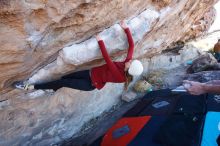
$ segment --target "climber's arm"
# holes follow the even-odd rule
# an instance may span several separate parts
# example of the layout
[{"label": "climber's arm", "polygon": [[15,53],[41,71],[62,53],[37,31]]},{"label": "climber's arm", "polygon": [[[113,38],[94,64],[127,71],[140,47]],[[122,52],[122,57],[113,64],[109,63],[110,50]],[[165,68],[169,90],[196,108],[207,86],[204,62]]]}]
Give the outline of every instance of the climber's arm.
[{"label": "climber's arm", "polygon": [[132,36],[132,35],[129,28],[125,22],[126,21],[122,21],[120,24],[121,26],[124,30],[127,36],[128,41],[129,45],[127,56],[125,60],[125,62],[127,62],[132,59],[133,54],[134,50],[134,42]]},{"label": "climber's arm", "polygon": [[96,38],[98,42],[103,58],[104,56],[104,60],[105,60],[108,67],[111,71],[117,80],[121,80],[123,78],[121,74],[115,64],[114,64],[109,56],[107,51],[103,40],[100,40],[102,39],[98,36],[96,36]]}]

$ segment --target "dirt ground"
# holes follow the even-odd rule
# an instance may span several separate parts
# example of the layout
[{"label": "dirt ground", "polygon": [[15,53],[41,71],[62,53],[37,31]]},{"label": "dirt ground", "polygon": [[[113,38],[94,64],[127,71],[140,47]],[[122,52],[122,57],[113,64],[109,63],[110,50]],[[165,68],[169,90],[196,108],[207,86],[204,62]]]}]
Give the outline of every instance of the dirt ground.
[{"label": "dirt ground", "polygon": [[86,124],[83,127],[80,132],[75,135],[70,139],[56,145],[63,146],[86,146],[90,144],[94,141],[99,137],[105,133],[117,120],[121,118],[124,113],[125,113],[135,105],[141,98],[140,98],[128,103],[123,101],[111,108],[111,110],[104,113],[100,116],[96,118],[91,120]]}]

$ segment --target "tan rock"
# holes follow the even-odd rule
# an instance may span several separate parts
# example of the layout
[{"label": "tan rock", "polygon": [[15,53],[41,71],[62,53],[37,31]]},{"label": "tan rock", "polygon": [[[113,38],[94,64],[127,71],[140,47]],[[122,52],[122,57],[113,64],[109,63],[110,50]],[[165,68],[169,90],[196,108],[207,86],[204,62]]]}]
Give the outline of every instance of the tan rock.
[{"label": "tan rock", "polygon": [[[173,1],[165,0],[161,1],[153,0],[128,0],[126,1],[118,0],[34,0],[30,1],[26,0],[0,0],[0,46],[0,116],[1,120],[0,127],[0,145],[50,145],[71,137],[75,133],[79,130],[82,125],[90,119],[99,115],[106,110],[117,104],[123,89],[123,85],[119,84],[115,85],[109,83],[102,91],[84,92],[67,89],[61,89],[55,93],[40,91],[27,93],[12,88],[11,85],[14,81],[27,79],[39,73],[43,75],[36,79],[37,80],[44,78],[50,80],[58,78],[62,75],[72,71],[87,69],[104,63],[99,51],[93,46],[87,46],[83,53],[73,55],[74,59],[80,56],[85,59],[93,51],[93,57],[84,60],[77,64],[68,62],[67,58],[63,57],[62,49],[75,45],[79,46],[89,41],[95,42],[89,39],[100,31],[104,36],[113,35],[106,38],[108,43],[110,55],[116,60],[123,59],[127,45],[123,33],[119,33],[118,38],[120,42],[112,42],[111,39],[115,39],[113,34],[117,35],[118,29],[109,33],[108,30],[112,30],[112,26],[116,26],[120,20],[125,19],[129,22],[136,19],[145,10],[151,14],[158,14],[158,17],[151,17],[157,15],[148,15],[147,19],[144,18],[146,26],[140,29],[134,29],[133,33],[135,37],[135,51],[134,58],[148,58],[160,53],[173,43],[182,40],[189,39],[191,35],[196,36],[190,32],[191,28],[198,21],[202,20],[206,12],[210,11],[217,0],[189,0]],[[139,23],[128,23],[133,28],[138,28]],[[209,24],[207,27],[195,32],[198,34],[208,28]],[[212,17],[205,17],[204,21],[209,18],[208,22],[213,21]],[[81,48],[73,47],[77,52]],[[143,29],[147,31],[142,32]]]}]

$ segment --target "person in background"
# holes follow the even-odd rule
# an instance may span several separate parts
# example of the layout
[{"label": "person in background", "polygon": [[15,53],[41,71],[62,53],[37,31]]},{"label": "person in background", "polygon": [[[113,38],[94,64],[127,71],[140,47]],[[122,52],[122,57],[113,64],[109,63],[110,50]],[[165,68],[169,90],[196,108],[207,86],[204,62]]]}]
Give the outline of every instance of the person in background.
[{"label": "person in background", "polygon": [[207,93],[211,93],[220,94],[220,80],[214,80],[204,83],[203,83],[192,81],[185,80],[184,82],[183,80],[183,85],[184,87],[190,94],[195,95],[199,95]]},{"label": "person in background", "polygon": [[[214,80],[204,83],[203,83],[192,81],[185,80],[184,82],[183,80],[183,84],[185,88],[190,94],[197,95],[208,93],[211,93],[220,94],[220,80]],[[214,46],[214,50],[213,50],[215,54],[214,54],[216,59],[217,59],[218,63],[220,60],[220,39],[218,39],[218,41]]]},{"label": "person in background", "polygon": [[58,80],[53,81],[39,84],[31,85],[26,84],[23,82],[17,82],[14,84],[16,88],[25,90],[42,89],[52,89],[55,91],[63,87],[67,87],[80,90],[86,91],[90,91],[96,89],[102,89],[105,85],[107,82],[118,83],[125,83],[125,88],[126,90],[129,84],[132,80],[133,76],[138,76],[139,74],[140,76],[143,71],[143,67],[141,62],[137,60],[132,60],[132,58],[134,50],[134,44],[132,36],[129,28],[125,22],[126,21],[122,21],[120,24],[127,36],[128,41],[129,45],[127,56],[125,60],[121,62],[113,62],[107,52],[104,42],[99,35],[96,36],[96,40],[97,40],[103,57],[106,63],[107,64],[105,64],[101,66],[95,67],[89,70],[80,71],[69,74],[62,77]]},{"label": "person in background", "polygon": [[215,57],[219,63],[220,61],[220,39],[217,40],[219,41],[215,44],[214,49]]}]

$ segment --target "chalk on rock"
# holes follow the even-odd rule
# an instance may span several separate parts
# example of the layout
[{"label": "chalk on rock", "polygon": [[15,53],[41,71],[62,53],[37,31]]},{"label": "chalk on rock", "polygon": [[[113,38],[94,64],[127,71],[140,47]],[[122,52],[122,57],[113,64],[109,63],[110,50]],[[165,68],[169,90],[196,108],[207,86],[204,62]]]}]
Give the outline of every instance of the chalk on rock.
[{"label": "chalk on rock", "polygon": [[7,99],[8,100],[1,101],[0,104],[0,110],[2,110],[6,107],[10,105],[10,101]]},{"label": "chalk on rock", "polygon": [[122,95],[122,100],[128,102],[130,102],[138,98],[137,92],[136,94],[134,91],[127,91],[129,92],[124,92]]},{"label": "chalk on rock", "polygon": [[45,94],[45,91],[41,90],[37,90],[28,94],[31,100],[32,99],[37,98]]}]

